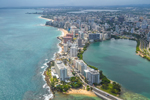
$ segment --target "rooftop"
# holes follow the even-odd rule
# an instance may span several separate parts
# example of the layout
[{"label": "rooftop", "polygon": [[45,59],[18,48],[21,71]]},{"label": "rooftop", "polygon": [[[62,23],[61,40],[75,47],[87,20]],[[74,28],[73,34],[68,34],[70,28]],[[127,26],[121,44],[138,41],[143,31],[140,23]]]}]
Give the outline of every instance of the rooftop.
[{"label": "rooftop", "polygon": [[62,38],[71,38],[71,39],[73,38],[69,36],[66,36]]},{"label": "rooftop", "polygon": [[91,69],[88,71],[92,74],[99,74],[99,72],[97,70]]},{"label": "rooftop", "polygon": [[66,68],[66,67],[62,61],[55,61],[55,65],[56,63],[59,69],[63,69]]},{"label": "rooftop", "polygon": [[71,33],[70,34],[66,34],[67,36],[70,35],[74,35]]}]

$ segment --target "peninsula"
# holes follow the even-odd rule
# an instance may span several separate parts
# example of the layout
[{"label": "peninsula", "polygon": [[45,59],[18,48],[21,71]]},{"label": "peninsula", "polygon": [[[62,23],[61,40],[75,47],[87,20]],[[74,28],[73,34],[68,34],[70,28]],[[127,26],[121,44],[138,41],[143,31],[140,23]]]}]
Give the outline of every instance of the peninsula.
[{"label": "peninsula", "polygon": [[[118,39],[128,39],[137,41],[136,53],[145,58],[149,60],[150,54],[149,47],[150,49],[150,33],[148,25],[145,18],[141,15],[135,15],[132,19],[126,15],[120,14],[120,11],[109,11],[101,12],[97,11],[97,12],[79,13],[68,13],[63,10],[65,9],[60,9],[56,11],[53,8],[53,11],[45,10],[44,9],[42,17],[48,19],[45,25],[58,28],[62,31],[63,35],[59,36],[58,38],[60,41],[59,45],[61,48],[61,52],[55,54],[55,59],[49,63],[49,67],[47,69],[45,73],[46,79],[53,92],[57,91],[68,94],[73,93],[71,94],[77,93],[85,95],[91,94],[91,92],[104,99],[108,100],[115,99],[119,100],[118,96],[120,95],[121,91],[121,86],[117,83],[110,80],[104,75],[102,71],[95,67],[87,64],[83,60],[83,54],[87,49],[91,42],[96,42],[108,40],[113,38]],[[89,92],[83,93],[79,91],[85,91],[85,90]],[[115,17],[111,17],[110,15],[114,15]],[[138,17],[138,20],[133,18]],[[64,11],[62,14],[62,10]],[[116,16],[115,15],[120,15]]]},{"label": "peninsula", "polygon": [[[108,100],[112,98],[120,100],[119,99],[118,97],[121,92],[121,87],[118,83],[110,81],[107,77],[103,75],[102,71],[99,71],[96,67],[86,64],[82,59],[82,55],[89,45],[91,43],[88,41],[83,42],[86,44],[83,44],[82,38],[76,34],[75,38],[73,35],[73,34],[64,29],[60,28],[60,31],[62,31],[62,35],[59,37],[58,38],[61,42],[59,43],[59,47],[60,45],[62,51],[58,53],[55,54],[55,60],[48,63],[49,66],[45,72],[44,74],[46,77],[45,79],[49,85],[54,95],[56,90],[57,91],[67,94],[80,94],[90,96],[98,96],[101,98],[106,99]],[[48,22],[45,24],[48,25]]]}]

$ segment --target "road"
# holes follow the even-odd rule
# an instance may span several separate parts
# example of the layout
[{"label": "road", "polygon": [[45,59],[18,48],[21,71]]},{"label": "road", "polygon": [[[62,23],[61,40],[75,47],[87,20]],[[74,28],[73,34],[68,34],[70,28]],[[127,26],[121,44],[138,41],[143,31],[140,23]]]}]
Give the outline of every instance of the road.
[{"label": "road", "polygon": [[94,89],[92,91],[97,95],[102,98],[108,100],[123,100],[119,98],[112,95],[101,90],[97,88],[86,83],[81,77],[78,73],[76,73],[78,77],[82,80],[83,84],[86,86],[92,87]]}]

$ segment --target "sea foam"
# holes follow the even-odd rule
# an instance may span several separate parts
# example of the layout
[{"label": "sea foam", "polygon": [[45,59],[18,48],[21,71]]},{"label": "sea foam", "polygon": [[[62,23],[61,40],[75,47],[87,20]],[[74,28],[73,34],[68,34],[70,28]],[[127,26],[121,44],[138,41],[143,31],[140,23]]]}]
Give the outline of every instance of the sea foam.
[{"label": "sea foam", "polygon": [[[50,87],[48,86],[46,81],[45,80],[45,76],[44,73],[46,70],[46,68],[48,67],[47,63],[49,62],[47,58],[45,61],[47,61],[43,64],[44,66],[40,67],[43,68],[45,68],[42,74],[43,78],[43,79],[45,82],[45,85],[44,83],[43,88],[48,89],[49,94],[47,94],[43,95],[45,99],[43,100],[48,100],[53,98],[53,95],[51,91],[50,92]],[[62,49],[59,45],[59,43],[62,41],[58,40],[60,41],[57,45],[58,49],[59,47],[58,53],[61,53]],[[55,58],[55,56],[56,52],[52,55],[54,56],[50,59],[54,60]],[[61,30],[62,34],[61,36],[65,35],[64,34],[63,30],[62,32]],[[58,30],[60,31],[59,28]],[[46,66],[47,67],[43,67],[45,66]]]},{"label": "sea foam", "polygon": [[36,24],[38,25],[34,25],[37,26],[45,26],[45,24]]},{"label": "sea foam", "polygon": [[44,88],[48,90],[48,94],[44,94],[44,96],[43,94],[44,100],[48,100],[53,98],[53,95],[51,91],[50,92],[50,87],[48,86],[46,80],[45,82],[45,77],[44,72],[45,72],[47,67],[49,67],[47,65],[48,61],[49,63],[48,58],[41,68],[45,68],[43,72],[42,73],[43,82],[44,80],[45,84],[43,85],[43,89]]}]

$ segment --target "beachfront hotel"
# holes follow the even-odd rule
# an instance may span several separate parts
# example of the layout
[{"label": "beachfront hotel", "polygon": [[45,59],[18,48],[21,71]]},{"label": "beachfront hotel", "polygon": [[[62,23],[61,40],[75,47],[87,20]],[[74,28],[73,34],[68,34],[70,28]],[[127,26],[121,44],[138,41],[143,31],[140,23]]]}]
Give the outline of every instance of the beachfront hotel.
[{"label": "beachfront hotel", "polygon": [[94,69],[89,68],[85,70],[84,69],[84,74],[83,74],[85,77],[89,82],[91,84],[95,83],[98,84],[100,83],[100,75],[98,70],[94,70]]},{"label": "beachfront hotel", "polygon": [[90,84],[96,83],[99,84],[100,82],[100,77],[99,70],[96,70],[92,69],[89,67],[87,65],[83,60],[76,60],[75,66],[76,70],[77,68],[79,72],[87,79]]},{"label": "beachfront hotel", "polygon": [[66,78],[68,78],[67,75],[67,68],[62,61],[55,61],[55,66],[54,66],[57,73],[61,81],[65,81]]}]

